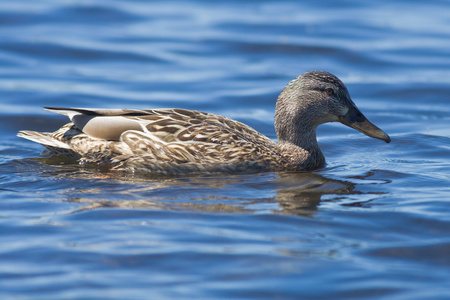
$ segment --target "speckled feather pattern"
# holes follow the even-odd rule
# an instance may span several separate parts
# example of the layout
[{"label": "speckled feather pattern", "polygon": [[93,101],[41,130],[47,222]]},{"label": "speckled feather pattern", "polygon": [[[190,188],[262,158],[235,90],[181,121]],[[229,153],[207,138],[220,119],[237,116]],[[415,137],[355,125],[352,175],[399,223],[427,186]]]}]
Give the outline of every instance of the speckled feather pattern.
[{"label": "speckled feather pattern", "polygon": [[131,130],[123,133],[119,141],[107,141],[90,137],[75,127],[73,123],[69,123],[53,133],[43,133],[23,131],[21,136],[25,137],[34,135],[49,138],[66,144],[68,148],[55,147],[42,140],[40,142],[49,149],[53,155],[62,155],[88,162],[104,164],[111,164],[114,169],[125,169],[132,168],[137,171],[159,174],[218,173],[231,173],[280,169],[288,160],[277,151],[276,144],[268,138],[246,125],[222,116],[184,109],[124,110],[121,117],[137,121],[142,125],[142,131]]}]

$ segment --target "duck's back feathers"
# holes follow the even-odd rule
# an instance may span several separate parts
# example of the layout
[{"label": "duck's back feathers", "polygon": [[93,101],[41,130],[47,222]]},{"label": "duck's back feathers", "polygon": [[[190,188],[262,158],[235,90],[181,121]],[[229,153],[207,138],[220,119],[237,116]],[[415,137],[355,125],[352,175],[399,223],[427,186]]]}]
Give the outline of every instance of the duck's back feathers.
[{"label": "duck's back feathers", "polygon": [[132,167],[136,169],[149,171],[153,173],[176,174],[204,172],[235,172],[256,169],[269,168],[274,157],[279,157],[274,150],[275,143],[249,126],[222,116],[196,111],[180,109],[123,110],[52,108],[47,109],[67,116],[73,121],[54,133],[41,133],[29,131],[20,132],[19,136],[41,143],[56,154],[60,154],[63,148],[77,153],[81,159],[92,162],[112,163],[117,168]]}]

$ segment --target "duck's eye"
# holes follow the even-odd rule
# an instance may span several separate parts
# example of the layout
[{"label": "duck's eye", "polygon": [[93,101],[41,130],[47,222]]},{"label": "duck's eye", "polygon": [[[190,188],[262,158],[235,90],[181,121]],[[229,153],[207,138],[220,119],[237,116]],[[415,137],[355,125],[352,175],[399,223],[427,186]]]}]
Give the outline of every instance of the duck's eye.
[{"label": "duck's eye", "polygon": [[330,96],[334,94],[334,90],[331,88],[326,88],[325,91],[327,94],[328,95]]}]

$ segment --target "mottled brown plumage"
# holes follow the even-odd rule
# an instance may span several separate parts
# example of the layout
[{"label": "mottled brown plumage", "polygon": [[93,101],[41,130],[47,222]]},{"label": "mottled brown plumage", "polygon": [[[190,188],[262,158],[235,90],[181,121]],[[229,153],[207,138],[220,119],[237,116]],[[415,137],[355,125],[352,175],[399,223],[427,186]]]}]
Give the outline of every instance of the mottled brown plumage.
[{"label": "mottled brown plumage", "polygon": [[275,126],[278,138],[278,144],[246,125],[222,116],[196,111],[181,109],[156,109],[146,110],[47,108],[48,110],[67,115],[72,121],[53,133],[41,133],[30,131],[20,131],[19,136],[43,144],[51,155],[62,155],[88,162],[106,164],[115,169],[132,169],[141,172],[170,175],[200,173],[228,173],[287,170],[295,171],[316,169],[325,165],[325,159],[316,141],[316,126],[326,122],[339,121],[368,135],[389,142],[389,137],[366,119],[353,103],[344,84],[335,76],[326,72],[315,71],[305,73],[289,83],[278,98],[275,116]]}]

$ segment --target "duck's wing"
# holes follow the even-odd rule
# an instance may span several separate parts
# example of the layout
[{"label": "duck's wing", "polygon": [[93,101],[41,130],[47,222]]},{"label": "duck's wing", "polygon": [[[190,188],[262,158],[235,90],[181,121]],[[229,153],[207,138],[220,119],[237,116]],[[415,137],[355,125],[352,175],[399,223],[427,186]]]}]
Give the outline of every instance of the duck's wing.
[{"label": "duck's wing", "polygon": [[64,148],[81,158],[87,161],[96,162],[109,162],[116,163],[118,168],[124,168],[130,166],[147,170],[154,173],[177,174],[193,172],[213,172],[222,171],[231,172],[245,169],[250,167],[261,168],[266,166],[270,156],[275,154],[272,150],[275,143],[249,126],[222,116],[196,111],[180,109],[156,109],[150,110],[98,109],[59,108],[47,107],[48,110],[68,116],[73,121],[53,133],[21,132],[20,136],[41,143],[54,153],[61,153],[60,149]]},{"label": "duck's wing", "polygon": [[129,130],[142,130],[141,123],[137,117],[148,115],[149,112],[137,110],[113,109],[95,109],[73,108],[45,107],[47,110],[67,116],[73,123],[76,128],[90,137],[110,141],[118,141],[122,133]]},{"label": "duck's wing", "polygon": [[[184,110],[152,110],[156,115],[143,116],[139,118],[148,122],[141,131],[131,130],[124,132],[121,136],[122,143],[111,144],[111,151],[125,153],[116,157],[114,161],[123,162],[128,166],[154,173],[173,174],[227,172],[231,173],[254,170],[261,170],[269,168],[272,161],[280,160],[274,149],[276,144],[268,138],[246,125],[236,121],[221,116],[194,111]],[[120,151],[115,150],[115,146],[121,147]],[[125,143],[127,148],[122,148]],[[126,150],[130,149],[131,153]]]},{"label": "duck's wing", "polygon": [[270,141],[269,139],[252,128],[244,124],[222,116],[192,110],[180,109],[160,109],[142,110],[120,109],[89,109],[45,107],[47,110],[68,116],[74,124],[76,128],[91,137],[109,141],[119,141],[123,133],[130,131],[139,131],[154,138],[167,143],[176,142],[182,143],[199,142],[221,144],[233,144],[246,142]]}]

